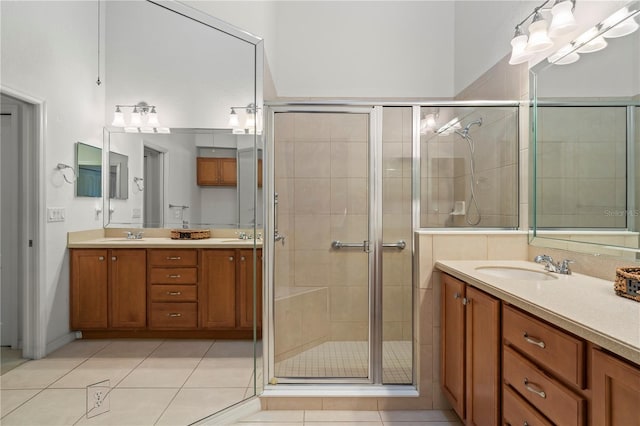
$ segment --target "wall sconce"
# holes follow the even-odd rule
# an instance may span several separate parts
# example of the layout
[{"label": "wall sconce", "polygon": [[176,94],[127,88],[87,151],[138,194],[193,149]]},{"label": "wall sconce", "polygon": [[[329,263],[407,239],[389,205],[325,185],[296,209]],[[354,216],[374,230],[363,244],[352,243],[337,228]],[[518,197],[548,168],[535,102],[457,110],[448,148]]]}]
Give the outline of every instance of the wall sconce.
[{"label": "wall sconce", "polygon": [[[155,105],[149,105],[145,102],[140,102],[135,105],[116,105],[112,126],[117,127],[123,127],[125,132],[134,133],[170,133],[170,129],[166,127],[161,127],[158,118],[158,116]],[[122,109],[124,108],[132,108],[129,120],[129,124],[126,123]]]},{"label": "wall sconce", "polygon": [[640,28],[640,25],[636,22],[635,17],[640,15],[640,10],[634,10],[630,11],[626,6],[611,15],[600,23],[585,32],[579,36],[573,41],[548,57],[548,62],[558,65],[565,65],[573,63],[580,59],[579,53],[591,53],[599,51],[607,47],[608,44],[605,38],[616,38],[631,34]]},{"label": "wall sconce", "polygon": [[[233,130],[233,134],[246,134],[244,133],[253,134],[261,134],[262,128],[262,120],[261,113],[259,113],[260,109],[254,103],[250,103],[249,105],[241,107],[232,107],[229,116],[228,124]],[[245,111],[246,115],[244,125],[240,127],[240,120],[236,110]]]},{"label": "wall sconce", "polygon": [[[524,19],[516,25],[514,37],[511,40],[512,52],[509,64],[514,65],[526,62],[533,57],[534,54],[547,50],[553,46],[554,42],[551,37],[555,37],[569,33],[577,28],[577,24],[573,15],[576,0],[556,0],[551,8],[544,8],[552,0],[547,0],[535,9]],[[528,27],[529,37],[522,30],[522,26],[533,16],[532,22]],[[541,13],[551,11],[552,19],[550,26]]]}]

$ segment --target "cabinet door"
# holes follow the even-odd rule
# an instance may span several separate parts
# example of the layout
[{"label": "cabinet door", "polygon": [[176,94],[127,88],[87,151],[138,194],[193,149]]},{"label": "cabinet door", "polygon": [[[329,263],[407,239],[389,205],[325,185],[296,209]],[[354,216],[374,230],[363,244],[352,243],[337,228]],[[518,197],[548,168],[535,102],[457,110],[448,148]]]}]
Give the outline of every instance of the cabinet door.
[{"label": "cabinet door", "polygon": [[109,325],[113,328],[146,328],[146,249],[111,249],[109,256],[110,267],[109,282]]},{"label": "cabinet door", "polygon": [[219,158],[220,178],[219,184],[222,185],[233,186],[237,185],[237,162],[235,158]]},{"label": "cabinet door", "polygon": [[500,301],[470,286],[467,286],[465,302],[466,310],[466,425],[499,425],[500,419]]},{"label": "cabinet door", "polygon": [[[253,250],[249,249],[243,249],[238,251],[240,256],[239,263],[239,274],[238,278],[239,294],[239,303],[238,310],[240,315],[238,325],[242,328],[253,328],[254,312],[254,302],[253,279],[254,274],[253,263]],[[262,250],[257,250],[256,269],[256,282],[255,307],[257,328],[261,328],[262,310]]]},{"label": "cabinet door", "polygon": [[201,254],[201,279],[199,285],[199,304],[201,323],[202,328],[234,328],[236,321],[236,267],[235,250],[213,249],[202,249]]},{"label": "cabinet door", "polygon": [[218,158],[197,157],[197,184],[202,186],[213,185],[218,185],[220,178],[220,170]]},{"label": "cabinet door", "polygon": [[443,392],[460,418],[465,419],[464,380],[464,353],[465,347],[464,343],[465,335],[464,308],[462,301],[465,289],[465,283],[443,273],[441,292],[441,385]]},{"label": "cabinet door", "polygon": [[71,285],[70,298],[70,324],[72,330],[93,329],[106,329],[108,324],[108,266],[106,249],[74,249],[70,251],[71,260],[70,281]]},{"label": "cabinet door", "polygon": [[607,426],[640,426],[640,368],[606,354],[596,349],[592,349],[592,357],[591,382],[593,386],[592,403],[592,425]]}]

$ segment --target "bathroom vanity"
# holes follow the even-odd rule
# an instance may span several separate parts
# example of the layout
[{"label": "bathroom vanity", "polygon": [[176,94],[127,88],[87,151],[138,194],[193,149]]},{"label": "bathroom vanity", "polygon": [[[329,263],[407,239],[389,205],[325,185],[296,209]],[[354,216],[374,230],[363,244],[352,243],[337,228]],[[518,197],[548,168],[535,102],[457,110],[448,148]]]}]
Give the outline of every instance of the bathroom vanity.
[{"label": "bathroom vanity", "polygon": [[577,274],[563,275],[546,273],[538,264],[520,261],[501,262],[491,261],[438,261],[436,267],[442,271],[441,289],[441,384],[443,392],[465,424],[499,424],[623,426],[640,424],[640,304],[614,295],[611,282]]},{"label": "bathroom vanity", "polygon": [[69,241],[70,257],[70,322],[72,331],[81,331],[86,338],[123,337],[164,337],[253,338],[254,314],[257,328],[260,334],[262,311],[262,248],[256,249],[256,304],[254,312],[254,259],[253,240],[242,240],[230,238],[213,238],[201,240],[174,240],[164,237],[155,237],[136,240],[114,237]]}]

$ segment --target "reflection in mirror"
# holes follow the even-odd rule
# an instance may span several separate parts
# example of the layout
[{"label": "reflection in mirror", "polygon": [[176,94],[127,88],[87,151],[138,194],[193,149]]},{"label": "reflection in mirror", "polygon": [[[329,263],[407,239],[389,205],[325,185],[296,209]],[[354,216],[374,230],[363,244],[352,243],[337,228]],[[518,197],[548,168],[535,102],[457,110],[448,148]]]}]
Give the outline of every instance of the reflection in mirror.
[{"label": "reflection in mirror", "polygon": [[[638,125],[640,106],[640,30],[618,37],[614,30],[608,31],[617,37],[608,37],[605,26],[601,28],[607,43],[606,49],[582,54],[579,45],[575,45],[579,60],[575,62],[558,60],[555,64],[541,63],[532,68],[533,118],[533,132],[535,163],[533,235],[535,244],[572,250],[621,255],[628,258],[635,258],[639,247],[639,220],[640,183],[638,174],[640,141]],[[638,1],[627,8],[635,12],[620,24],[632,28],[638,25],[628,25],[629,20],[638,20]]]},{"label": "reflection in mirror", "polygon": [[[173,129],[171,134],[126,133],[116,129],[105,129],[105,149],[122,153],[119,158],[128,158],[129,178],[122,181],[126,183],[126,188],[118,187],[122,194],[128,190],[129,198],[116,198],[109,200],[110,219],[104,226],[113,227],[179,228],[241,228],[262,227],[262,188],[256,170],[263,149],[254,148],[255,141],[261,139],[259,135],[233,135],[230,129]],[[117,181],[111,178],[108,183],[110,194]],[[138,185],[133,179],[142,175],[144,185]],[[255,205],[255,198],[259,204]]]},{"label": "reflection in mirror", "polygon": [[79,142],[76,145],[76,169],[77,173],[76,186],[76,197],[101,197],[102,187],[102,149]]},{"label": "reflection in mirror", "polygon": [[128,197],[128,156],[111,151],[109,151],[109,198],[126,200]]}]

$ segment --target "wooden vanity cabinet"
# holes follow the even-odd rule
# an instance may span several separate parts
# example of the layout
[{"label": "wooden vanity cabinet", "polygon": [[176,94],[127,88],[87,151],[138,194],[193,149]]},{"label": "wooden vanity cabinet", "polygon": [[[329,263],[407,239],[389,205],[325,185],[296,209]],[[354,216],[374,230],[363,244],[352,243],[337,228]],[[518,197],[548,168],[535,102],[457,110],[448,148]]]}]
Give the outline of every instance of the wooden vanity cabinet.
[{"label": "wooden vanity cabinet", "polygon": [[201,157],[197,157],[197,184],[201,186],[237,186],[237,160],[234,158],[223,158]]},{"label": "wooden vanity cabinet", "polygon": [[443,392],[461,419],[468,425],[500,425],[501,380],[500,347],[501,330],[500,325],[500,304],[499,300],[448,275],[443,273],[441,293],[441,384]]},{"label": "wooden vanity cabinet", "polygon": [[591,370],[592,398],[591,414],[593,426],[640,426],[640,367],[619,359],[596,348],[592,348]]},{"label": "wooden vanity cabinet", "polygon": [[[199,292],[200,314],[200,326],[205,329],[253,329],[253,249],[235,249],[231,250],[217,249],[202,249],[200,257],[201,273]],[[258,317],[258,328],[261,324],[262,306],[262,251],[258,249],[257,270],[257,302],[256,310]]]},{"label": "wooden vanity cabinet", "polygon": [[146,327],[146,251],[142,249],[71,249],[70,254],[71,259],[70,300],[70,325],[72,330],[95,330],[111,328],[116,329],[137,329]]}]

